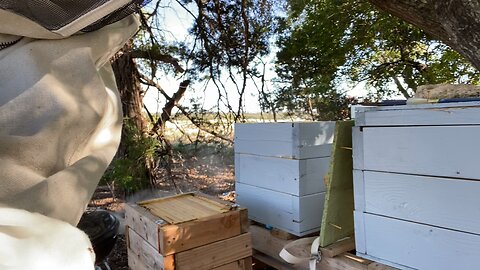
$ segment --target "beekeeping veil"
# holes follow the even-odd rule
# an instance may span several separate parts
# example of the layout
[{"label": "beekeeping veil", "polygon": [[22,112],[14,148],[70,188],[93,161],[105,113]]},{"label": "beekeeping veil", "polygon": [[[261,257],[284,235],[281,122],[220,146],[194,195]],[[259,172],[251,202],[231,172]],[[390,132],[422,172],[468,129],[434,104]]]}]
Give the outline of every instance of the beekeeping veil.
[{"label": "beekeeping veil", "polygon": [[143,1],[115,0],[0,0],[0,204],[5,208],[22,209],[29,213],[38,213],[74,225],[78,222],[98,182],[114,155],[119,144],[122,118],[120,101],[109,60],[137,30],[138,22],[132,11]]}]

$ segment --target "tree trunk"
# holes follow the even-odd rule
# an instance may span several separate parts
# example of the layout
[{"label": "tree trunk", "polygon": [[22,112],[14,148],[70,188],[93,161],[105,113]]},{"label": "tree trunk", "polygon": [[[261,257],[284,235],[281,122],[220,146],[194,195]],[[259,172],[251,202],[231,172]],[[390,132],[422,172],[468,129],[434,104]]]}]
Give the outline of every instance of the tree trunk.
[{"label": "tree trunk", "polygon": [[135,186],[138,188],[146,188],[148,184],[153,187],[154,163],[151,157],[143,156],[139,158],[138,147],[143,147],[137,144],[143,142],[143,138],[146,138],[148,131],[148,123],[143,114],[143,93],[136,64],[131,53],[132,44],[130,41],[116,56],[112,64],[113,69],[122,104],[123,115],[126,120],[123,125],[121,142],[115,159],[131,160],[133,164],[139,164],[130,170],[128,175],[135,176]]},{"label": "tree trunk", "polygon": [[123,115],[144,135],[147,131],[147,123],[142,113],[143,107],[143,92],[141,88],[141,84],[139,79],[137,67],[131,52],[132,44],[128,43],[124,47],[121,52],[117,54],[117,57],[112,64],[116,80],[122,103]]},{"label": "tree trunk", "polygon": [[468,0],[369,0],[376,6],[417,26],[433,36],[447,44],[471,61],[476,68],[480,70],[480,2]]}]

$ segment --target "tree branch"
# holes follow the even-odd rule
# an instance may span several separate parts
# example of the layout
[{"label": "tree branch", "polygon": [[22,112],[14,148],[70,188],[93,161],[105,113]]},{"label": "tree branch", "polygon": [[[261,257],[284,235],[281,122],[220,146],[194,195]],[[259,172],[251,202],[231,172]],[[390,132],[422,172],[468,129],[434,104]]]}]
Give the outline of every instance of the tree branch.
[{"label": "tree branch", "polygon": [[480,57],[479,53],[480,47],[477,41],[480,40],[480,1],[458,0],[445,0],[441,1],[433,0],[369,0],[376,6],[400,18],[417,26],[450,46],[471,61],[476,68],[480,70]]},{"label": "tree branch", "polygon": [[177,73],[182,73],[185,71],[183,67],[180,66],[179,61],[178,59],[170,55],[161,53],[157,50],[153,49],[149,50],[144,50],[136,49],[131,52],[131,56],[134,58],[140,58],[154,60],[160,61],[172,65]]}]

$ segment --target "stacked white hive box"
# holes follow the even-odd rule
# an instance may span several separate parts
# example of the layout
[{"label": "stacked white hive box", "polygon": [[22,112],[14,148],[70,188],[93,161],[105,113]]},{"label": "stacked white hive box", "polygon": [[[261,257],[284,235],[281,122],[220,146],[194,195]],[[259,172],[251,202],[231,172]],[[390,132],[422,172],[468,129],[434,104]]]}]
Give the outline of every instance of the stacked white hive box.
[{"label": "stacked white hive box", "polygon": [[356,126],[353,132],[355,223],[356,250],[360,256],[373,259],[403,269],[420,269],[425,270],[480,269],[480,103],[470,102],[465,103],[406,106],[375,108],[365,108],[362,113],[357,111]]},{"label": "stacked white hive box", "polygon": [[291,122],[283,123],[235,124],[235,167],[237,203],[248,208],[249,218],[258,222],[272,226],[299,236],[305,235],[319,230],[325,195],[325,190],[323,178],[328,172],[335,122]]}]

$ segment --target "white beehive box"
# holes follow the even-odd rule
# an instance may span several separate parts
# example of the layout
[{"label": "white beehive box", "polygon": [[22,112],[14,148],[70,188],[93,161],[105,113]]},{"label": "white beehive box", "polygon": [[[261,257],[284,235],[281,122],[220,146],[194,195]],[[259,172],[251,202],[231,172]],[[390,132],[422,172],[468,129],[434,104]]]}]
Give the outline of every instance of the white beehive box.
[{"label": "white beehive box", "polygon": [[480,103],[466,103],[405,106],[377,108],[367,108],[357,113],[356,124],[353,134],[355,217],[355,226],[356,248],[358,255],[380,261],[402,269],[480,269],[480,175],[479,165],[480,145]]},{"label": "white beehive box", "polygon": [[328,172],[335,124],[334,122],[306,122],[302,123],[274,123],[242,124],[235,124],[235,166],[237,201],[240,205],[248,208],[250,219],[278,228],[296,235],[302,236],[319,230],[325,194],[323,178]]},{"label": "white beehive box", "polygon": [[323,122],[297,122],[275,123],[259,123],[235,124],[235,153],[242,154],[247,154],[294,159],[304,159],[330,156],[333,139],[334,129],[335,123],[331,121]]}]

